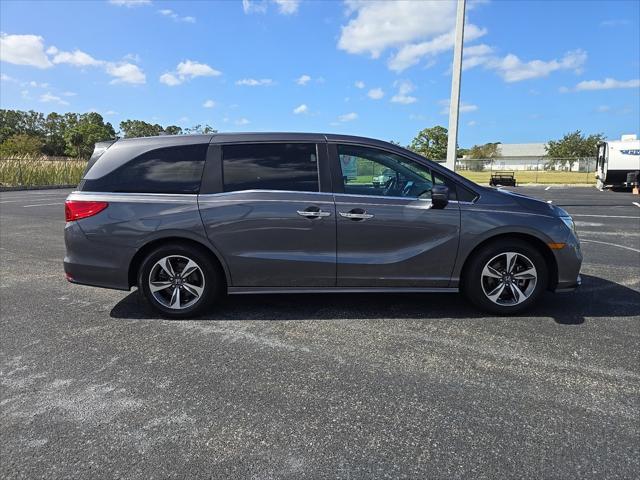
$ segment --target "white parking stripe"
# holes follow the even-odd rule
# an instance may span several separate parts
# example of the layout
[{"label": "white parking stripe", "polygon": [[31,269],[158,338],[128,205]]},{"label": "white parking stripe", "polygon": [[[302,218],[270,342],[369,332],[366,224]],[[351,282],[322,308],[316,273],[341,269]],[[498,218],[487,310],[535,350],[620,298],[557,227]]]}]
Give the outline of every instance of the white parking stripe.
[{"label": "white parking stripe", "polygon": [[607,215],[585,214],[571,214],[572,217],[587,217],[608,218],[619,218],[636,219],[640,220],[640,216],[623,216]]},{"label": "white parking stripe", "polygon": [[640,203],[636,202],[632,202],[632,204],[640,208]]},{"label": "white parking stripe", "polygon": [[552,186],[547,186],[545,189],[545,191],[549,190],[551,187]]},{"label": "white parking stripe", "polygon": [[632,251],[640,253],[640,249],[636,249],[631,247],[626,246],[607,242],[599,241],[588,239],[580,238],[580,242],[595,243],[605,245],[612,246]]},{"label": "white parking stripe", "polygon": [[23,208],[36,207],[40,206],[57,205],[62,205],[65,203],[61,202],[57,202],[55,203],[36,204],[28,205],[24,205]]}]

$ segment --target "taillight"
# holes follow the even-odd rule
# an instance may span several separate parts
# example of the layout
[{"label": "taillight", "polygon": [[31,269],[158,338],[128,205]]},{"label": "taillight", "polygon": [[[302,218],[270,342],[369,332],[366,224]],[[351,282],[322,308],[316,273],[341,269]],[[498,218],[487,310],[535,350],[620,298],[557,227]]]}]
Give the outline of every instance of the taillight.
[{"label": "taillight", "polygon": [[108,202],[93,201],[67,200],[65,203],[65,217],[67,222],[86,218],[95,215],[108,207]]}]

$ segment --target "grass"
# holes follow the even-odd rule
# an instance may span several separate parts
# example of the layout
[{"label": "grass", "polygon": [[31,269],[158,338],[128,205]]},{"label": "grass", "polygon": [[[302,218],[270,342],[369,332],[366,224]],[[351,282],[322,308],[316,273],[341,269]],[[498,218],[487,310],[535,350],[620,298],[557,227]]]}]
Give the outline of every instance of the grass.
[{"label": "grass", "polygon": [[76,185],[80,182],[82,175],[87,163],[86,160],[82,160],[70,158],[66,159],[49,159],[46,157],[12,157],[10,158],[0,158],[0,186],[33,186],[56,185]]},{"label": "grass", "polygon": [[[594,172],[579,172],[557,171],[515,171],[515,178],[518,184],[536,183],[543,184],[595,184],[595,177]],[[455,172],[477,183],[488,184],[492,172],[488,171],[480,171],[480,172],[464,170]]]},{"label": "grass", "polygon": [[[515,171],[515,177],[518,185],[531,183],[548,184],[595,184],[595,177],[594,172],[543,171],[542,171]],[[484,184],[488,184],[491,176],[492,171],[475,171],[462,170],[455,172],[477,183]],[[373,175],[360,175],[349,181],[353,184],[371,184]]]}]

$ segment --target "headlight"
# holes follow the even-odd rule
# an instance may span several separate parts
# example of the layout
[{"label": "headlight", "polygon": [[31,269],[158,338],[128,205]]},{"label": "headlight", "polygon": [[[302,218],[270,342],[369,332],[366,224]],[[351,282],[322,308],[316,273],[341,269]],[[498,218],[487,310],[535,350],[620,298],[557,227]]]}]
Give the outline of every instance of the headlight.
[{"label": "headlight", "polygon": [[569,216],[563,216],[559,217],[563,222],[573,233],[577,235],[577,231],[573,219]]}]

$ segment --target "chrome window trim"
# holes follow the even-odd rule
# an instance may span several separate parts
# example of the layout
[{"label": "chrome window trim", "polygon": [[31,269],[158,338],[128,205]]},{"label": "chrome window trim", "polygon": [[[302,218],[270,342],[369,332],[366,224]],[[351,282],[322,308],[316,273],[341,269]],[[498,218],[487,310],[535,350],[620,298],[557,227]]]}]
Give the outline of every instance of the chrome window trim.
[{"label": "chrome window trim", "polygon": [[116,201],[143,203],[141,202],[179,203],[188,203],[197,204],[197,194],[179,194],[157,193],[142,193],[120,192],[100,192],[74,191],[66,198],[69,200],[90,200],[95,199],[105,201],[118,202]]}]

